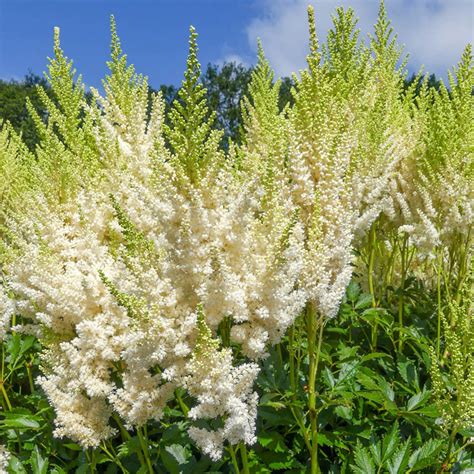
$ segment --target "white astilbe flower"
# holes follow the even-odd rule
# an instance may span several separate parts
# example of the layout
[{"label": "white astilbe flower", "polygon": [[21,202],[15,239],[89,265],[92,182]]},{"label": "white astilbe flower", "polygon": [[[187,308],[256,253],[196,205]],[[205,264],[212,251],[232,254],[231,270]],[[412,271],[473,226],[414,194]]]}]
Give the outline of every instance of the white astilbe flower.
[{"label": "white astilbe flower", "polygon": [[12,300],[6,295],[5,290],[1,285],[0,287],[0,342],[3,341],[10,327],[12,317],[14,313],[15,309],[14,301]]},{"label": "white astilbe flower", "polygon": [[[393,197],[390,191],[394,181],[399,174],[399,170],[410,157],[416,142],[410,134],[401,130],[385,131],[386,137],[373,153],[377,154],[374,159],[370,159],[364,153],[364,145],[359,141],[360,146],[356,157],[351,164],[351,199],[354,212],[354,220],[353,225],[356,242],[360,242],[364,237],[372,224],[383,214],[394,217],[393,205]],[[406,116],[404,122],[410,119]],[[363,125],[358,128],[364,130]]]},{"label": "white astilbe flower", "polygon": [[[324,317],[332,318],[337,314],[339,306],[351,277],[352,246],[353,234],[353,212],[346,176],[350,161],[353,138],[348,134],[340,137],[326,129],[325,134],[308,142],[305,138],[306,134],[296,134],[292,151],[289,160],[289,170],[291,174],[295,202],[300,206],[302,218],[306,228],[306,238],[303,268],[300,277],[300,286],[305,292],[306,298],[314,304],[317,311]],[[333,144],[336,139],[340,143],[335,150]]]},{"label": "white astilbe flower", "polygon": [[55,435],[68,437],[86,447],[95,446],[114,433],[108,419],[115,412],[129,429],[159,419],[177,387],[185,387],[199,402],[188,414],[193,419],[221,417],[224,427],[212,434],[214,458],[225,443],[254,442],[257,395],[251,390],[259,368],[251,361],[234,368],[232,351],[226,347],[201,364],[196,351],[198,332],[196,308],[202,304],[206,328],[216,333],[222,324],[228,325],[226,345],[241,343],[243,354],[252,359],[265,357],[269,345],[277,343],[305,305],[305,291],[295,288],[302,267],[304,231],[296,216],[288,187],[255,177],[238,167],[232,159],[225,160],[212,135],[194,149],[207,150],[195,163],[182,149],[181,134],[172,135],[178,151],[165,151],[161,131],[162,100],[156,97],[150,123],[146,124],[144,85],[124,64],[116,50],[105,98],[96,97],[103,107],[99,110],[92,103],[87,110],[95,120],[90,132],[104,168],[96,177],[95,185],[77,191],[73,198],[56,201],[39,193],[29,214],[15,220],[11,227],[16,236],[17,256],[5,267],[6,281],[25,324],[15,329],[37,335],[45,348],[42,354],[44,373],[39,382],[56,411]]},{"label": "white astilbe flower", "polygon": [[[298,185],[295,190],[297,194],[296,199],[301,202],[303,216],[306,213],[306,222],[307,236],[303,270],[300,279],[300,284],[304,290],[309,301],[314,303],[319,313],[329,318],[335,317],[352,273],[351,267],[353,230],[351,224],[353,215],[345,176],[350,157],[350,145],[341,145],[338,151],[333,155],[328,151],[320,149],[316,152],[302,144],[299,152],[291,157],[292,162],[306,162],[312,171],[312,180],[306,183],[307,192]],[[310,189],[315,197],[311,200],[304,198],[310,195]],[[317,161],[310,162],[316,158],[314,153],[317,153]],[[296,170],[299,165],[295,165],[291,170]]]},{"label": "white astilbe flower", "polygon": [[[472,146],[473,126],[472,114],[473,102],[472,89],[474,85],[474,70],[472,62],[472,46],[468,45],[454,74],[449,73],[450,92],[442,82],[438,90],[428,89],[427,80],[421,85],[413,118],[415,131],[414,138],[418,143],[410,159],[404,161],[397,171],[391,184],[392,210],[389,216],[391,223],[397,228],[399,233],[405,232],[423,258],[434,258],[435,254],[443,247],[449,250],[448,254],[455,255],[458,251],[462,253],[472,245],[472,223],[474,219],[474,174]],[[453,262],[447,264],[452,266]]]},{"label": "white astilbe flower", "polygon": [[258,397],[252,388],[259,370],[258,365],[254,363],[246,363],[234,368],[231,350],[227,348],[219,349],[219,342],[212,338],[211,332],[205,323],[201,312],[200,317],[198,339],[193,356],[187,366],[188,375],[185,380],[185,386],[191,395],[197,399],[198,404],[191,409],[188,416],[193,419],[211,419],[222,416],[224,420],[224,426],[215,430],[210,430],[193,427],[189,430],[189,434],[199,447],[214,460],[218,460],[222,455],[225,440],[233,444],[241,442],[250,445],[256,443],[255,426],[257,411]]},{"label": "white astilbe flower", "polygon": [[77,372],[73,369],[70,373],[65,367],[62,372],[59,366],[55,366],[56,374],[38,378],[38,382],[45,392],[56,413],[54,435],[58,437],[68,437],[86,447],[98,447],[101,442],[116,433],[108,424],[111,411],[104,397],[87,396],[82,391],[80,382],[76,382]]},{"label": "white astilbe flower", "polygon": [[5,446],[0,444],[0,474],[7,474],[7,470],[11,456],[9,451],[7,450]]}]

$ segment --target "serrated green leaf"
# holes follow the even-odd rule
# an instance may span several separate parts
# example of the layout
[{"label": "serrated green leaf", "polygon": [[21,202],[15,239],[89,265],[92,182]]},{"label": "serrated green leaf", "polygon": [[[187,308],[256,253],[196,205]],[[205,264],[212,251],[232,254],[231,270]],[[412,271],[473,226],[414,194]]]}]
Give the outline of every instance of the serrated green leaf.
[{"label": "serrated green leaf", "polygon": [[354,302],[358,300],[357,299],[360,293],[360,287],[358,283],[353,280],[349,283],[349,284],[346,291],[347,298],[350,302]]},{"label": "serrated green leaf", "polygon": [[378,467],[382,466],[382,460],[383,462],[382,453],[382,443],[381,441],[377,441],[376,439],[372,437],[371,442],[369,446],[369,450],[372,456],[372,458],[376,466]]},{"label": "serrated green leaf", "polygon": [[393,402],[395,398],[395,393],[392,387],[384,378],[380,377],[379,379],[380,389],[384,396],[386,397],[387,401]]},{"label": "serrated green leaf", "polygon": [[286,446],[284,437],[280,433],[276,432],[270,432],[258,437],[258,441],[261,446],[269,450],[276,452],[288,452],[288,447]]},{"label": "serrated green leaf", "polygon": [[427,401],[431,396],[431,391],[425,391],[414,394],[409,400],[408,400],[406,409],[408,410],[406,411],[412,411],[417,409]]},{"label": "serrated green leaf", "polygon": [[36,339],[34,336],[30,335],[26,335],[22,340],[20,346],[20,350],[19,355],[22,355],[31,348],[34,344]]},{"label": "serrated green leaf", "polygon": [[54,466],[49,472],[49,474],[67,474],[67,471],[58,466]]},{"label": "serrated green leaf", "polygon": [[376,374],[372,371],[371,372],[370,370],[371,374],[368,374],[364,373],[364,369],[360,369],[362,370],[359,370],[356,377],[358,382],[365,388],[369,390],[379,391],[380,389],[380,385],[378,382],[378,378]]},{"label": "serrated green leaf", "polygon": [[364,320],[369,322],[373,322],[379,319],[382,313],[380,309],[381,308],[367,308],[369,309],[365,309],[362,313],[361,316]]},{"label": "serrated green leaf", "polygon": [[353,412],[351,408],[346,406],[337,406],[335,410],[336,415],[340,416],[340,417],[349,421],[351,421],[353,416]]},{"label": "serrated green leaf", "polygon": [[358,392],[358,395],[368,400],[370,400],[380,404],[384,404],[383,403],[385,399],[383,395],[379,392],[375,391],[362,391]]},{"label": "serrated green leaf", "polygon": [[78,444],[72,443],[64,443],[66,444],[62,444],[62,446],[75,451],[82,451],[82,449]]},{"label": "serrated green leaf", "polygon": [[324,379],[329,387],[332,388],[335,386],[336,382],[334,377],[332,373],[328,367],[325,367],[324,370],[323,375]]},{"label": "serrated green leaf", "polygon": [[12,455],[11,455],[9,463],[9,466],[10,472],[17,474],[28,474],[26,470],[21,462],[16,456]]},{"label": "serrated green leaf", "polygon": [[185,466],[191,457],[191,453],[189,449],[185,446],[177,444],[166,446],[160,451],[160,457],[163,463],[166,468],[166,472],[168,472],[171,474],[179,474],[183,472]]},{"label": "serrated green leaf", "polygon": [[405,474],[408,464],[410,456],[410,448],[411,442],[408,438],[396,452],[389,462],[388,467],[389,474]]},{"label": "serrated green leaf", "polygon": [[362,362],[378,358],[391,358],[391,356],[389,354],[380,352],[374,352],[363,356],[361,359]]},{"label": "serrated green leaf", "polygon": [[82,464],[75,470],[75,474],[87,474],[89,470],[88,464]]},{"label": "serrated green leaf", "polygon": [[382,444],[382,450],[383,464],[385,464],[391,457],[396,450],[400,442],[399,428],[397,422],[395,422],[390,432],[384,436]]},{"label": "serrated green leaf", "polygon": [[166,452],[170,454],[176,461],[179,465],[185,464],[189,458],[191,454],[190,453],[184,446],[176,444],[172,444],[174,445],[167,446],[164,448]]},{"label": "serrated green leaf", "polygon": [[272,471],[277,470],[285,470],[301,466],[291,451],[286,450],[286,452],[274,452],[266,451],[258,455],[267,467],[268,466]]},{"label": "serrated green leaf", "polygon": [[0,426],[3,426],[7,428],[22,429],[40,429],[40,423],[31,415],[6,413],[4,419],[0,421]]},{"label": "serrated green leaf", "polygon": [[372,296],[369,294],[364,294],[359,297],[359,298],[356,304],[355,305],[355,309],[359,310],[369,308],[372,304]]},{"label": "serrated green leaf", "polygon": [[401,376],[406,383],[411,386],[414,385],[418,388],[418,377],[417,370],[415,366],[411,360],[402,360],[397,363],[397,368]]},{"label": "serrated green leaf", "polygon": [[440,414],[438,409],[436,405],[432,404],[434,405],[428,405],[416,410],[416,413],[421,414],[427,416],[431,418],[438,418]]},{"label": "serrated green leaf", "polygon": [[375,467],[370,455],[368,451],[359,443],[358,443],[355,449],[354,456],[355,461],[357,466],[351,466],[355,474],[375,474]]},{"label": "serrated green leaf", "polygon": [[118,457],[120,458],[128,456],[134,453],[140,452],[141,448],[140,443],[138,437],[135,436],[118,446],[117,451]]},{"label": "serrated green leaf", "polygon": [[430,439],[419,448],[410,456],[408,464],[412,471],[417,471],[423,469],[436,463],[437,461],[437,456],[441,450],[446,441],[438,439]]},{"label": "serrated green leaf", "polygon": [[31,454],[30,461],[31,466],[34,474],[47,474],[48,467],[49,463],[47,458],[43,458],[37,446],[35,446]]}]

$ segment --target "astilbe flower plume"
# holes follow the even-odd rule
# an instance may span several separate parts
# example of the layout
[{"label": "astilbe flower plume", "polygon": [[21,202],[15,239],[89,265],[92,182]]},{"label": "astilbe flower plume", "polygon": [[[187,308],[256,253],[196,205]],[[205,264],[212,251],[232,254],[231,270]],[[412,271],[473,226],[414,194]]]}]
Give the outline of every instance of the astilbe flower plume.
[{"label": "astilbe flower plume", "polygon": [[405,228],[419,249],[426,255],[433,255],[434,249],[440,245],[451,249],[468,245],[472,238],[471,232],[474,213],[474,163],[472,150],[473,124],[473,104],[474,70],[472,56],[472,46],[468,45],[454,74],[449,73],[450,90],[441,82],[439,91],[432,89],[428,90],[426,80],[422,85],[420,94],[417,100],[416,120],[420,123],[420,142],[416,152],[416,166],[411,177],[413,181],[412,191],[404,193],[399,199],[404,202]]},{"label": "astilbe flower plume", "polygon": [[356,138],[350,127],[351,111],[345,104],[337,99],[332,83],[324,72],[315,27],[313,10],[309,7],[310,33],[310,54],[308,58],[308,70],[302,71],[301,77],[296,86],[295,104],[290,113],[290,147],[288,164],[293,200],[299,208],[300,217],[305,227],[304,267],[300,276],[300,285],[304,290],[307,298],[321,316],[330,318],[335,316],[351,275],[352,243],[354,230],[352,226],[353,214],[348,177],[348,170]]},{"label": "astilbe flower plume", "polygon": [[[236,365],[230,342],[241,344],[243,354],[252,360],[264,357],[269,344],[278,342],[305,303],[301,291],[294,288],[301,268],[301,228],[287,212],[287,193],[277,188],[273,190],[238,166],[237,158],[228,160],[219,149],[220,133],[211,129],[202,87],[198,82],[200,68],[197,58],[196,33],[191,29],[189,58],[179,100],[173,105],[169,125],[163,126],[163,102],[159,94],[152,98],[151,117],[147,119],[147,80],[128,67],[112,22],[112,58],[108,65],[112,71],[104,83],[105,97],[93,90],[97,102],[89,104],[72,93],[71,69],[60,48],[57,34],[55,42],[56,59],[51,60],[52,79],[60,81],[62,73],[65,93],[74,106],[55,111],[54,121],[68,121],[61,114],[72,116],[80,109],[85,131],[77,132],[78,122],[58,134],[53,125],[42,125],[45,137],[39,149],[61,148],[71,158],[55,164],[62,179],[37,192],[29,210],[12,222],[11,228],[15,235],[15,257],[4,267],[9,297],[4,290],[1,304],[21,316],[23,323],[14,330],[35,334],[43,344],[41,385],[56,412],[56,435],[69,437],[85,447],[94,446],[115,433],[109,418],[115,412],[129,429],[162,418],[164,408],[178,387],[184,387],[199,403],[187,414],[193,419],[222,417],[225,426],[214,431],[191,428],[190,435],[200,447],[215,459],[221,455],[223,443],[254,443],[257,396],[252,387],[259,368],[253,361]],[[79,160],[85,146],[76,148],[77,140],[86,140],[89,167],[72,174],[71,162]],[[36,173],[46,175],[53,165],[43,163]]]},{"label": "astilbe flower plume", "polygon": [[[92,88],[93,101],[86,101],[84,85],[60,47],[58,29],[54,35],[54,58],[50,59],[47,75],[55,100],[39,87],[38,94],[49,112],[46,121],[28,104],[41,141],[32,153],[7,123],[0,131],[0,340],[16,318],[15,331],[37,335],[42,345],[42,375],[38,381],[56,412],[55,434],[93,448],[115,433],[112,416],[130,430],[162,418],[168,402],[183,388],[196,402],[187,413],[192,425],[188,433],[200,449],[215,460],[221,457],[225,443],[254,444],[258,398],[254,388],[260,362],[306,307],[309,369],[308,410],[311,423],[311,445],[317,449],[316,390],[318,324],[336,315],[352,273],[354,249],[374,236],[376,225],[395,242],[400,233],[426,257],[441,247],[442,257],[453,258],[459,253],[458,286],[462,289],[469,264],[473,209],[472,124],[473,76],[471,47],[467,48],[449,87],[429,92],[425,81],[414,99],[415,83],[405,91],[403,67],[397,67],[401,56],[382,2],[374,37],[368,47],[359,42],[353,10],[337,9],[327,43],[319,47],[313,10],[309,8],[310,46],[307,69],[294,79],[294,107],[279,108],[280,81],[275,80],[260,43],[248,95],[242,104],[243,132],[241,147],[231,143],[225,153],[220,147],[222,132],[214,129],[215,114],[208,110],[197,53],[197,33],[191,28],[188,60],[182,85],[166,119],[162,94],[150,93],[147,78],[136,73],[123,54],[113,18],[110,71],[103,83],[104,95]],[[472,360],[455,346],[472,347],[452,333],[453,321],[470,334],[470,313],[455,300],[450,307],[454,321],[445,320],[446,342],[454,356],[453,365],[463,395],[461,408],[471,417]],[[445,394],[438,365],[433,365],[433,380],[439,399]],[[469,359],[469,375],[458,374]]]},{"label": "astilbe flower plume", "polygon": [[472,267],[470,277],[462,287],[462,297],[460,302],[453,301],[448,304],[442,315],[444,347],[443,354],[437,355],[435,348],[430,347],[431,365],[430,370],[435,400],[441,416],[441,424],[444,429],[453,433],[463,429],[471,429],[474,425],[474,321],[473,314]]}]

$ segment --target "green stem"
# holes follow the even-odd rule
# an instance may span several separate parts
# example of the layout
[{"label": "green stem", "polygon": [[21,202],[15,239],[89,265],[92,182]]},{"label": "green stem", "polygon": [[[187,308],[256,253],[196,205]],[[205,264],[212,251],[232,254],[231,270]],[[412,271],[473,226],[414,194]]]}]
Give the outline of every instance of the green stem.
[{"label": "green stem", "polygon": [[[0,381],[0,392],[2,393],[3,397],[8,409],[8,411],[12,411],[12,405],[9,398],[6,389],[5,391],[4,381],[2,378]],[[17,428],[14,431],[17,437],[18,445],[18,451],[20,455],[22,451],[22,443],[20,438],[20,434]]]},{"label": "green stem", "polygon": [[[121,433],[122,439],[125,442],[130,440],[131,436],[128,432],[124,427],[120,420],[120,418],[115,414],[113,414],[113,418],[117,424]],[[145,460],[140,450],[136,452],[141,466],[145,466]]]},{"label": "green stem", "polygon": [[33,380],[31,367],[33,362],[33,356],[30,363],[25,364],[27,372],[29,384],[31,393],[34,393],[35,389]]},{"label": "green stem", "polygon": [[289,343],[288,347],[289,359],[289,369],[290,385],[294,397],[297,391],[296,383],[295,368],[295,362],[294,339],[294,328],[292,325],[289,330]]},{"label": "green stem", "polygon": [[406,275],[407,267],[406,269],[407,257],[407,251],[408,237],[405,233],[401,247],[401,266],[402,264],[401,273],[401,279],[399,296],[398,305],[398,313],[399,333],[398,331],[399,339],[399,350],[402,351],[403,343],[403,338],[402,333],[404,314],[404,296]]},{"label": "green stem", "polygon": [[110,459],[112,461],[120,468],[123,474],[128,474],[129,472],[123,465],[120,460],[115,453],[113,449],[113,446],[111,444],[111,451],[108,450],[106,444],[102,442],[101,448]]},{"label": "green stem", "polygon": [[376,241],[376,233],[375,222],[371,227],[369,237],[369,251],[368,274],[368,278],[369,292],[372,297],[372,307],[376,307],[376,301],[374,287],[373,275],[375,259]]},{"label": "green stem", "polygon": [[317,315],[313,305],[310,301],[307,305],[306,317],[307,321],[308,348],[309,364],[308,391],[308,406],[310,421],[311,437],[311,474],[318,474],[320,471],[318,463],[318,432],[317,421],[316,398],[316,377],[318,368],[322,337],[323,325],[321,322],[318,341],[316,341],[318,334],[318,326]]},{"label": "green stem", "polygon": [[387,262],[386,269],[383,280],[383,288],[381,292],[387,299],[387,302],[390,306],[392,297],[391,298],[392,293],[387,291],[388,286],[392,284],[396,251],[393,245]]},{"label": "green stem", "polygon": [[113,413],[113,418],[114,420],[117,424],[121,433],[123,441],[127,441],[131,439],[131,437],[127,430],[124,428],[118,416],[114,414]]},{"label": "green stem", "polygon": [[239,445],[243,469],[242,470],[243,474],[250,474],[247,451],[246,445],[244,443],[240,443]]},{"label": "green stem", "polygon": [[441,308],[441,281],[442,271],[441,269],[443,261],[442,260],[442,251],[441,247],[438,251],[438,259],[436,271],[437,271],[437,356],[439,360],[440,358],[441,332],[442,309]]},{"label": "green stem", "polygon": [[189,410],[188,406],[185,404],[179,391],[179,389],[177,389],[175,393],[176,393],[176,395],[178,402],[185,417],[187,417]]},{"label": "green stem", "polygon": [[[375,294],[373,277],[374,269],[375,258],[376,244],[376,225],[377,224],[373,223],[370,229],[369,240],[369,251],[368,274],[368,280],[369,292],[372,298],[372,306],[374,309],[377,305]],[[371,344],[373,352],[377,346],[378,330],[378,321],[376,318],[372,327]]]},{"label": "green stem", "polygon": [[229,452],[231,457],[232,463],[235,473],[236,474],[240,474],[240,470],[238,464],[236,456],[235,451],[232,445],[229,445],[227,449],[228,449]]},{"label": "green stem", "polygon": [[146,443],[146,441],[143,436],[141,428],[137,428],[137,435],[139,439],[142,451],[146,462],[146,466],[148,470],[149,473],[152,474],[154,473],[149,455],[148,451],[148,447]]},{"label": "green stem", "polygon": [[92,474],[96,473],[97,472],[96,465],[95,454],[94,449],[91,449],[89,453],[89,450],[85,450],[85,454],[88,461],[89,466],[91,473]]},{"label": "green stem", "polygon": [[460,246],[459,265],[457,282],[455,290],[455,300],[458,305],[461,301],[462,293],[462,289],[468,275],[470,252],[469,252],[471,240],[470,236],[471,234],[471,228],[470,226],[467,236],[465,240],[465,246],[460,241]]},{"label": "green stem", "polygon": [[[443,466],[445,465],[449,465],[451,457],[451,453],[452,447],[454,443],[455,437],[457,433],[457,427],[454,427],[453,429],[450,437],[446,456],[443,462]],[[444,468],[442,468],[441,472],[444,472]]]},{"label": "green stem", "polygon": [[13,410],[12,409],[12,406],[7,393],[4,386],[3,380],[1,381],[0,382],[0,390],[7,405],[9,411]]}]

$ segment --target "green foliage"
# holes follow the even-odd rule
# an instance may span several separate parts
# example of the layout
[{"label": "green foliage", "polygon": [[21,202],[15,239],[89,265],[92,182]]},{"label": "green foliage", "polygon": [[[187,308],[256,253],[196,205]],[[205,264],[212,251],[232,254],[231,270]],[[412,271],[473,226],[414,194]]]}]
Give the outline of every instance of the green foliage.
[{"label": "green foliage", "polygon": [[433,461],[438,458],[443,448],[443,441],[430,439],[417,449],[413,450],[410,438],[402,442],[400,436],[397,424],[395,424],[390,432],[388,433],[380,440],[372,436],[368,447],[363,447],[361,443],[356,446],[354,457],[355,465],[351,465],[351,471],[355,474],[385,473],[394,474],[400,474],[423,471],[427,468],[432,467],[437,463]]},{"label": "green foliage", "polygon": [[42,86],[48,95],[53,96],[46,80],[30,72],[26,75],[22,81],[8,81],[0,80],[0,119],[8,121],[17,133],[21,134],[22,140],[32,151],[39,140],[35,128],[33,118],[29,113],[26,106],[27,97],[44,121],[46,120],[47,112],[41,101],[38,91],[37,86]]},{"label": "green foliage", "polygon": [[[321,325],[321,335],[310,340],[304,314],[262,362],[256,388],[260,397],[256,444],[250,448],[230,446],[221,461],[213,462],[198,451],[187,434],[189,407],[193,402],[183,389],[177,389],[162,418],[132,430],[114,418],[115,434],[96,449],[87,451],[66,439],[59,440],[52,436],[53,409],[34,382],[40,374],[41,344],[34,336],[11,331],[2,342],[0,384],[0,439],[11,454],[9,472],[58,473],[114,472],[233,473],[239,470],[236,454],[241,456],[247,473],[304,473],[309,471],[310,425],[314,428],[320,472],[347,473],[470,472],[474,465],[472,453],[474,390],[474,335],[468,257],[464,255],[460,269],[452,273],[441,271],[445,288],[433,289],[420,275],[428,264],[413,265],[414,253],[403,238],[379,230],[380,220],[373,228],[374,241],[364,242],[355,253],[359,263],[337,317]],[[126,62],[112,17],[110,74],[103,83],[111,109],[92,108],[81,80],[60,47],[59,30],[55,30],[54,59],[50,59],[47,83],[30,77],[23,86],[0,83],[0,113],[13,118],[0,129],[0,234],[3,246],[9,237],[3,230],[4,220],[40,187],[52,202],[63,203],[81,187],[96,184],[94,177],[117,160],[121,137],[137,148],[163,114],[162,96],[169,104],[165,120],[165,143],[154,137],[149,142],[170,161],[179,177],[197,186],[224,155],[221,138],[235,138],[241,126],[241,147],[235,151],[237,164],[245,171],[263,176],[267,191],[277,184],[275,178],[285,167],[286,150],[290,147],[285,129],[288,113],[306,134],[314,156],[336,147],[356,113],[365,126],[360,128],[354,160],[364,160],[367,168],[382,151],[386,135],[397,131],[402,135],[409,116],[418,118],[425,150],[422,171],[434,183],[448,164],[460,175],[472,177],[472,90],[473,86],[472,47],[467,47],[448,87],[420,75],[408,82],[399,63],[401,55],[382,1],[370,48],[359,44],[354,11],[337,8],[326,44],[319,46],[313,10],[309,9],[310,37],[309,69],[300,78],[276,80],[259,43],[257,66],[251,71],[235,64],[208,68],[203,77],[197,55],[197,33],[191,27],[187,65],[182,86],[177,93],[171,86],[155,95],[145,78]],[[160,255],[112,195],[112,207],[119,231],[110,234],[111,252],[133,272],[135,258],[159,268]],[[102,282],[132,319],[149,318],[153,311],[142,298],[119,291],[118,286],[101,271]],[[197,356],[215,355],[221,343],[204,320],[202,306],[198,308]],[[315,348],[318,341],[315,406],[308,409],[309,390],[306,384]],[[106,130],[101,124],[102,112],[112,117],[119,133],[107,147]],[[28,94],[28,109],[40,141],[31,135],[19,103]],[[432,347],[439,336],[436,318],[437,308],[442,322],[441,352]],[[281,247],[286,245],[293,223],[282,232]],[[329,144],[320,140],[329,129]],[[1,100],[13,91],[12,102]],[[451,248],[450,263],[458,258]]]}]

